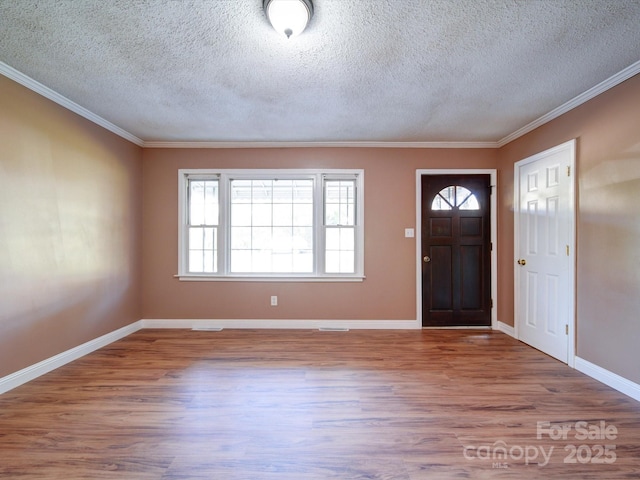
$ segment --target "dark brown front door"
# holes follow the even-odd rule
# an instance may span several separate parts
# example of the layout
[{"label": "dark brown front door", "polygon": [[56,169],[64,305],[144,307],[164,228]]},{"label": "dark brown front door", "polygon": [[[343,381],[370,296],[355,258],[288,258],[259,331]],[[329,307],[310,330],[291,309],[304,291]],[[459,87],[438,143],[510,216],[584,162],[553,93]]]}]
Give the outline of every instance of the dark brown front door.
[{"label": "dark brown front door", "polygon": [[490,230],[490,175],[469,174],[465,175],[422,175],[422,230],[421,234],[422,254],[422,323],[424,327],[491,326],[491,296],[490,261],[491,257]]}]

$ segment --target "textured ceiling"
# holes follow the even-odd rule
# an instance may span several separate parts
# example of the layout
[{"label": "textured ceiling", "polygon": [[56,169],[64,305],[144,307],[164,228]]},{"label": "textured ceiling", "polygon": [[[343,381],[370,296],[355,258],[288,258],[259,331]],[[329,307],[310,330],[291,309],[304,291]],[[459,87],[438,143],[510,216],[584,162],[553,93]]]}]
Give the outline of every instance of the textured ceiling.
[{"label": "textured ceiling", "polygon": [[315,14],[305,32],[291,41],[277,35],[265,17],[259,0],[0,0],[0,61],[145,142],[164,141],[187,142],[497,142],[640,60],[640,0],[314,0]]}]

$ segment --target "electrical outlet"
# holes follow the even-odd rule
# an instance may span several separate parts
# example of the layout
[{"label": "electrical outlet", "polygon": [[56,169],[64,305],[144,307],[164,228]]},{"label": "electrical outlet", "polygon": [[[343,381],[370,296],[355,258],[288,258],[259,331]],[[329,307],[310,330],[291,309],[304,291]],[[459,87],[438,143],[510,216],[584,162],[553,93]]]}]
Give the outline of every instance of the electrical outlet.
[{"label": "electrical outlet", "polygon": [[278,304],[278,297],[276,296],[271,296],[271,298],[270,302],[271,306],[277,306]]}]

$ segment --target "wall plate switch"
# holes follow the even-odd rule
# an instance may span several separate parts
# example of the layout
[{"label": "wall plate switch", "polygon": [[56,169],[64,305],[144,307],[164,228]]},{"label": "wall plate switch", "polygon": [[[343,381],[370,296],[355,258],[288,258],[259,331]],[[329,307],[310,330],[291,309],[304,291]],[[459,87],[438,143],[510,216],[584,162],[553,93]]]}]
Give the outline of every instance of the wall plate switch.
[{"label": "wall plate switch", "polygon": [[405,231],[405,238],[413,238],[415,235],[414,229],[412,228],[406,228]]},{"label": "wall plate switch", "polygon": [[278,297],[276,296],[271,296],[271,298],[270,302],[271,306],[277,306],[278,304]]}]

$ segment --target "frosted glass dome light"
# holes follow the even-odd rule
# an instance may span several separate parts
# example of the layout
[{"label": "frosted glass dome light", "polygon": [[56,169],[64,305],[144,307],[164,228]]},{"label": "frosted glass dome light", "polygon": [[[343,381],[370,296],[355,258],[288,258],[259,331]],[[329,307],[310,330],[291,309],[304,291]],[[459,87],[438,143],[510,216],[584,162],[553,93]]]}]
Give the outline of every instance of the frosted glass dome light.
[{"label": "frosted glass dome light", "polygon": [[313,14],[313,6],[311,0],[264,0],[263,7],[268,18],[275,30],[289,38],[299,35],[306,27]]}]

